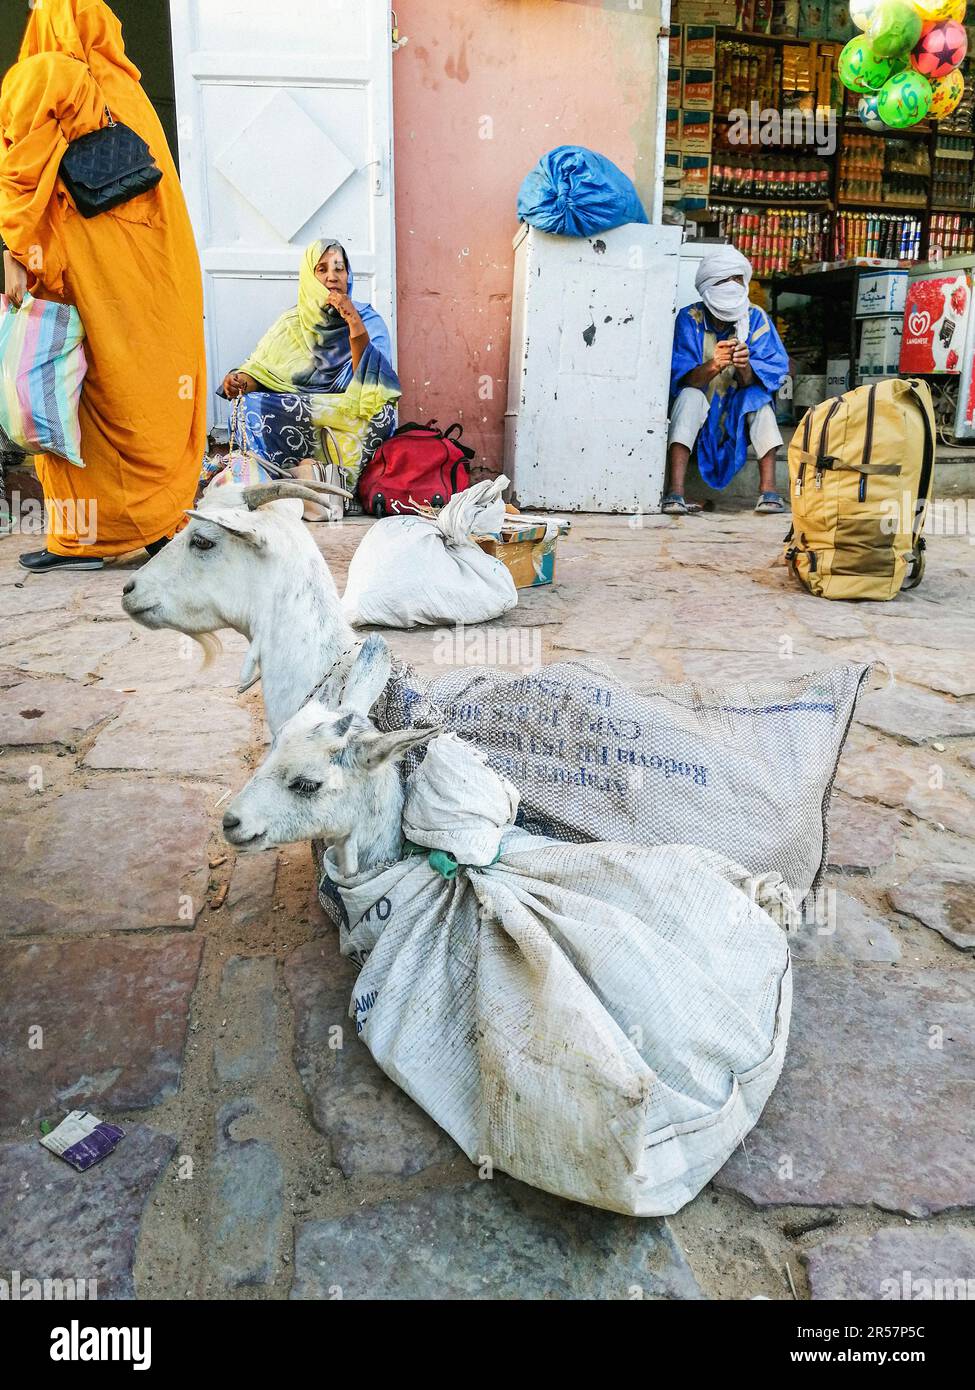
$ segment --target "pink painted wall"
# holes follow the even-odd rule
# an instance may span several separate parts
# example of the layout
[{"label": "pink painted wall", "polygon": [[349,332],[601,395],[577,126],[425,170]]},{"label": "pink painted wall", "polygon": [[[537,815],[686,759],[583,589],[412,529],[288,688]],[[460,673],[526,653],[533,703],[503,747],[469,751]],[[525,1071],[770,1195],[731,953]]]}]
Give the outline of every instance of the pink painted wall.
[{"label": "pink painted wall", "polygon": [[395,191],[399,372],[404,390],[400,419],[462,420],[466,439],[477,449],[477,465],[496,473],[501,467],[507,374],[516,195],[522,179],[543,153],[560,144],[583,144],[608,156],[634,180],[648,214],[652,215],[657,88],[658,0],[394,0],[400,31],[410,42],[393,54]]}]

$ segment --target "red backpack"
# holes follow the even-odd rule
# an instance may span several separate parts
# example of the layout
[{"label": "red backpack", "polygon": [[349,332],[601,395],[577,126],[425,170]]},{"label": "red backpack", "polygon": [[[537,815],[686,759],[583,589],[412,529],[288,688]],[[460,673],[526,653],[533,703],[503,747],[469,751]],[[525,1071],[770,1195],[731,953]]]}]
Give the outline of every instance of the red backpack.
[{"label": "red backpack", "polygon": [[463,426],[455,422],[442,432],[433,419],[425,425],[412,422],[401,425],[378,449],[360,475],[357,487],[359,498],[366,512],[378,517],[401,512],[410,501],[440,508],[457,492],[467,489],[470,483],[468,460],[473,458],[475,451],[459,442]]}]

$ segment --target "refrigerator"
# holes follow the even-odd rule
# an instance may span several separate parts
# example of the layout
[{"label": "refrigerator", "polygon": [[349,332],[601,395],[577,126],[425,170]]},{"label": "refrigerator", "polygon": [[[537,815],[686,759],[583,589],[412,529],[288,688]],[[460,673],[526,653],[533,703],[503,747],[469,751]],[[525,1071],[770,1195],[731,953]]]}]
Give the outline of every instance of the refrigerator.
[{"label": "refrigerator", "polygon": [[972,307],[973,286],[975,282],[975,254],[947,257],[938,265],[925,264],[917,267],[909,276],[899,363],[900,376],[931,375],[957,379],[958,387],[953,433],[957,440],[975,439],[975,312]]},{"label": "refrigerator", "polygon": [[512,481],[512,497],[520,507],[561,512],[634,512],[659,510],[664,484],[670,365],[681,237],[679,226],[629,224],[592,237],[555,236],[526,225],[515,236],[511,336],[503,470]]}]

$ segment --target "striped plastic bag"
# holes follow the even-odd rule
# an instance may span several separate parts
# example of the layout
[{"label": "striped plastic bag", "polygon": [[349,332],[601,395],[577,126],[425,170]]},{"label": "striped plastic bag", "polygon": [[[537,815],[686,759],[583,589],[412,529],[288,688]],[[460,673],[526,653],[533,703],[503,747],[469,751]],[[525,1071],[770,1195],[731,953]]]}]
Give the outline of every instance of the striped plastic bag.
[{"label": "striped plastic bag", "polygon": [[57,455],[80,467],[84,466],[78,408],[87,362],[82,342],[85,335],[79,314],[75,306],[36,299],[28,293],[18,309],[6,296],[0,296],[0,452],[48,453]]}]

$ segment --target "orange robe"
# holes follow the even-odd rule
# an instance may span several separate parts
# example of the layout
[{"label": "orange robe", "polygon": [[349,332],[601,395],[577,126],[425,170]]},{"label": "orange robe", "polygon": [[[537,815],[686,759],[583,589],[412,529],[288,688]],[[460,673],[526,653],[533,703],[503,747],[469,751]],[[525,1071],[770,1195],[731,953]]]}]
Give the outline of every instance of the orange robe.
[{"label": "orange robe", "polygon": [[[47,0],[31,14],[18,62],[8,71],[0,91],[0,234],[14,257],[32,273],[36,297],[66,301],[77,306],[86,332],[87,372],[80,403],[83,470],[51,455],[36,456],[37,471],[51,508],[47,549],[58,554],[117,555],[175,533],[193,499],[206,444],[206,384],[201,276],[197,251],[180,183],[160,123],[139,82],[140,73],[125,55],[119,22],[103,0]],[[130,126],[146,141],[164,176],[155,189],[90,220],[79,215],[57,172],[69,141],[106,123],[106,103],[114,118]]]}]

